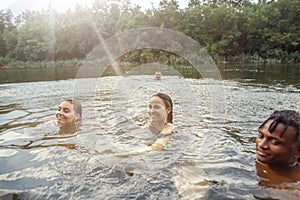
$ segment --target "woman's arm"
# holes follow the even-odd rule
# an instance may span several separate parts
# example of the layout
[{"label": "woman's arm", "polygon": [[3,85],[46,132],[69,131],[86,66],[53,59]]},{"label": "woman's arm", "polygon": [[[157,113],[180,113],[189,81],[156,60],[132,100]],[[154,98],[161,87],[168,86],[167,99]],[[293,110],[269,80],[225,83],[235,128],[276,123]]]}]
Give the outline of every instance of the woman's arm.
[{"label": "woman's arm", "polygon": [[166,145],[170,140],[171,136],[176,132],[176,126],[175,126],[172,124],[168,124],[168,126],[161,133],[156,136],[158,137],[155,141],[155,142],[148,146],[146,146],[143,148],[133,151],[125,153],[119,154],[116,156],[122,156],[139,155],[148,152],[155,151],[159,151],[163,150]]},{"label": "woman's arm", "polygon": [[163,150],[164,146],[170,141],[170,136],[166,136],[161,138],[156,139],[154,143],[149,146],[152,148],[152,150],[157,151]]}]

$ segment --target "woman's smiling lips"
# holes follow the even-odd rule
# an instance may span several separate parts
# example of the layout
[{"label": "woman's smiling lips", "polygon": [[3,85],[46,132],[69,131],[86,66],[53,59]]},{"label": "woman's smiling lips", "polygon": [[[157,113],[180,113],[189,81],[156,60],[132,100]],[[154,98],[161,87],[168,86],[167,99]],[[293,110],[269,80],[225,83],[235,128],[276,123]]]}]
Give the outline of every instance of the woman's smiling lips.
[{"label": "woman's smiling lips", "polygon": [[59,114],[56,115],[57,120],[61,121],[62,120],[65,118],[61,115]]}]

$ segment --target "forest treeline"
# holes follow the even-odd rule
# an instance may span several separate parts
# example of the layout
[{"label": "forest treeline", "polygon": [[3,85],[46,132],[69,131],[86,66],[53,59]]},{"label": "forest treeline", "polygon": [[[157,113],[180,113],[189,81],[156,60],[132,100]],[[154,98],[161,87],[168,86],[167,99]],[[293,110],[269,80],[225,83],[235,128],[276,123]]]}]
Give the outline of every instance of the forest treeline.
[{"label": "forest treeline", "polygon": [[[177,0],[162,0],[158,6],[143,11],[139,6],[130,4],[129,0],[95,0],[91,6],[77,6],[64,12],[58,12],[49,5],[48,9],[37,11],[26,10],[15,17],[10,10],[0,10],[0,65],[5,65],[11,62],[24,62],[74,60],[83,60],[94,47],[104,40],[116,34],[127,30],[145,27],[159,27],[178,31],[190,37],[199,43],[212,57],[217,62],[266,62],[270,61],[281,62],[300,62],[300,0],[281,0],[273,1],[260,0],[255,3],[245,0],[190,0],[187,8],[179,8]],[[122,56],[120,60],[140,63],[155,62],[167,59],[167,63],[180,63],[185,62],[173,53],[147,49],[134,51]]]}]

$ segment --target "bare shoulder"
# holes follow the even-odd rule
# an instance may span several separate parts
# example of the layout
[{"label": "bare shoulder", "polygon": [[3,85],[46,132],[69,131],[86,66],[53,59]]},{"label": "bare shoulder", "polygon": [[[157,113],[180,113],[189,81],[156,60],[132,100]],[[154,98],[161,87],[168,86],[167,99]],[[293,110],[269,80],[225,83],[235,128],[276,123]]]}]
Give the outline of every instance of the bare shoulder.
[{"label": "bare shoulder", "polygon": [[296,169],[296,172],[294,173],[296,176],[297,181],[300,181],[300,166],[299,163]]},{"label": "bare shoulder", "polygon": [[162,132],[166,133],[170,133],[178,129],[177,128],[174,124],[171,123],[168,123],[164,131]]}]

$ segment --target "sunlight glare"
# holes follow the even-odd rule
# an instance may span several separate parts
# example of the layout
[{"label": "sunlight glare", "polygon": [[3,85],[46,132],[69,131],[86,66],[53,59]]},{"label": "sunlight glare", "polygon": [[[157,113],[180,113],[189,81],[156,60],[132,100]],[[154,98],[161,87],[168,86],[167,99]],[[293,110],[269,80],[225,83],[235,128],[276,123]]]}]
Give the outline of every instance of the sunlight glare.
[{"label": "sunlight glare", "polygon": [[84,0],[86,1],[78,0],[13,0],[15,1],[0,0],[0,10],[5,9],[9,9],[13,11],[13,13],[17,14],[22,12],[26,10],[40,10],[49,8],[50,6],[55,10],[60,12],[64,12],[68,9],[72,9],[73,10],[77,4],[82,6],[91,4],[95,1],[93,0]]}]

